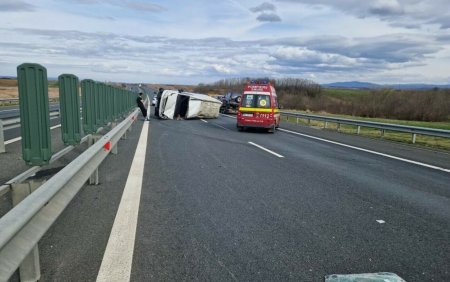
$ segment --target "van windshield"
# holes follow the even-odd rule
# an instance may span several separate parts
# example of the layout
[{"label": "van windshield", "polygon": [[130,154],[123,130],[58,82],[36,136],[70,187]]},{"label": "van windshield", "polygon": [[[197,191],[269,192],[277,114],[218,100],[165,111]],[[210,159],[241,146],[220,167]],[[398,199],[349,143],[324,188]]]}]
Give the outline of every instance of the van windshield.
[{"label": "van windshield", "polygon": [[270,108],[270,96],[268,95],[247,94],[243,95],[242,107],[257,108]]}]

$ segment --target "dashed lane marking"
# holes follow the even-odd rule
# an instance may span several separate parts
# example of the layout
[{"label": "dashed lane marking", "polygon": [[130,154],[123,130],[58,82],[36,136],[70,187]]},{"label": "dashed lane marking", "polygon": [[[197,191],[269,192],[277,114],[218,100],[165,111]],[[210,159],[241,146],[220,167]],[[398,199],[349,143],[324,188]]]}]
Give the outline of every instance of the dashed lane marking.
[{"label": "dashed lane marking", "polygon": [[[425,167],[450,173],[450,169],[448,169],[415,161],[403,158],[398,157],[391,155],[378,152],[349,145],[329,140],[309,135],[296,132],[280,128],[278,128],[278,130],[284,132],[293,134],[313,139],[333,144],[353,149],[381,156],[388,158],[394,159],[400,161],[409,163]],[[235,118],[235,117],[223,114],[221,115],[231,118]]]},{"label": "dashed lane marking", "polygon": [[284,158],[285,157],[281,155],[262,146],[252,142],[247,142],[250,144],[271,154],[276,156],[280,158]]}]

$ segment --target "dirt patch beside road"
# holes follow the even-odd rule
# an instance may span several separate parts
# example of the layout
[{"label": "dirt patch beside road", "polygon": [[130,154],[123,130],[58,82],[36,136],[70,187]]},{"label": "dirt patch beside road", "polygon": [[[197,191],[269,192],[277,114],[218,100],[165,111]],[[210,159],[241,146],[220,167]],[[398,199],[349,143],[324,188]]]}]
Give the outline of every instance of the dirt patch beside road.
[{"label": "dirt patch beside road", "polygon": [[[13,79],[0,79],[0,97],[1,99],[14,98],[18,98],[18,93],[17,80]],[[48,94],[50,98],[58,98],[59,96],[59,89],[56,87],[49,87],[48,92],[49,90]]]}]

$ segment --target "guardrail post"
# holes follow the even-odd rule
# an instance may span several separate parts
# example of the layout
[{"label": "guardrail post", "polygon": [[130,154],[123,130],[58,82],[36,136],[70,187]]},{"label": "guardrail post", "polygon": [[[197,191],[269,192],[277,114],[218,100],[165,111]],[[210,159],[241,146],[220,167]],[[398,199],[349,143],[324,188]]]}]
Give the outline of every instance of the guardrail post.
[{"label": "guardrail post", "polygon": [[[111,153],[115,155],[119,154],[118,153],[118,143],[117,141],[116,145],[114,145],[111,149]],[[116,122],[112,122],[111,125],[111,129],[117,126],[117,123]]]},{"label": "guardrail post", "polygon": [[4,134],[3,129],[3,122],[4,121],[0,120],[0,153],[5,153]]},{"label": "guardrail post", "polygon": [[297,125],[299,122],[299,118],[297,116],[296,121]]},{"label": "guardrail post", "polygon": [[416,142],[416,135],[417,137],[416,133],[413,133],[412,136],[412,143],[415,144]]},{"label": "guardrail post", "polygon": [[383,129],[381,130],[381,134],[380,138],[384,138],[385,132],[385,130]]},{"label": "guardrail post", "polygon": [[359,136],[360,132],[361,126],[358,126],[357,129],[357,133]]},{"label": "guardrail post", "polygon": [[328,122],[326,120],[324,123],[324,127],[326,130],[328,126]]},{"label": "guardrail post", "polygon": [[340,130],[341,124],[339,123],[337,123],[337,131],[340,132]]},{"label": "guardrail post", "polygon": [[[88,180],[89,185],[98,185],[99,183],[99,177],[98,168],[96,168],[96,169],[92,175],[90,176],[89,181]],[[88,145],[89,147],[95,144],[101,137],[101,136],[93,134],[91,134],[88,139]]]},{"label": "guardrail post", "polygon": [[[28,281],[38,281],[41,275],[40,266],[38,246],[36,245],[25,259],[24,259],[19,268],[20,280],[21,282]],[[31,180],[31,181],[24,183],[14,183],[11,185],[12,189],[11,193],[13,206],[16,206],[23,200],[45,182],[41,181],[35,181]]]},{"label": "guardrail post", "polygon": [[311,119],[308,119],[307,121],[308,125],[309,127],[311,123]]},{"label": "guardrail post", "polygon": [[48,94],[48,81],[46,68],[40,65],[25,63],[17,67],[17,73],[19,97],[21,128],[22,144],[22,157],[27,164],[35,166],[40,166],[48,164],[52,156],[50,126]]}]

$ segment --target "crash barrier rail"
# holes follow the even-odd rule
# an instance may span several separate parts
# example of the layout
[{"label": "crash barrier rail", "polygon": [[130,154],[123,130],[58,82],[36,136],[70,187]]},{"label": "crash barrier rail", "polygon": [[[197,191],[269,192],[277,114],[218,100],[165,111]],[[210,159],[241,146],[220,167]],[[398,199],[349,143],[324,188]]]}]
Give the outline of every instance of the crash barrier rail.
[{"label": "crash barrier rail", "polygon": [[[90,184],[99,184],[98,167],[109,152],[117,155],[117,144],[120,138],[126,137],[126,132],[136,118],[135,93],[90,80],[79,81],[75,75],[65,74],[59,76],[61,130],[63,142],[67,147],[52,156],[49,120],[47,73],[45,68],[37,64],[23,64],[17,67],[18,76],[22,156],[26,163],[33,167],[0,186],[0,196],[10,191],[14,208],[0,219],[0,281],[7,281],[18,267],[21,281],[38,281],[40,276],[39,259],[37,243],[42,236],[88,179]],[[77,145],[87,141],[91,147],[49,180],[43,184],[42,180],[26,180],[46,165],[55,161],[70,151]],[[106,124],[114,128],[103,137],[97,134]],[[82,119],[80,112],[80,85],[81,88]],[[125,118],[118,126],[116,123]]]},{"label": "crash barrier rail", "polygon": [[[40,276],[37,244],[42,237],[88,180],[98,184],[98,167],[110,152],[117,153],[117,144],[131,126],[136,119],[139,109],[135,109],[127,118],[94,143],[95,138],[90,138],[91,146],[79,156],[27,197],[16,201],[21,201],[16,206],[0,219],[0,281],[7,281],[20,265],[20,272],[21,280],[38,281]],[[15,196],[21,198],[17,194],[24,193],[23,190],[33,191],[35,187],[31,184],[24,188],[18,185],[12,190],[18,190]]]},{"label": "crash barrier rail", "polygon": [[[44,167],[40,166],[33,166],[26,171],[20,174],[8,181],[4,184],[0,186],[0,197],[2,196],[11,190],[12,186],[17,183],[21,183],[25,181],[29,178],[33,176],[40,171]],[[66,147],[53,155],[49,162],[50,165],[71,151],[77,147],[71,145]],[[90,139],[92,135],[87,135],[82,138],[80,144],[84,143]]]},{"label": "crash barrier rail", "polygon": [[[20,123],[21,121],[19,116],[18,118],[2,119],[0,119],[0,153],[5,153],[6,151],[4,136],[4,131],[7,130],[20,127]],[[60,115],[59,110],[55,110],[51,112],[50,113],[50,119],[58,118]]]},{"label": "crash barrier rail", "polygon": [[324,122],[324,128],[328,128],[328,123],[336,123],[338,132],[340,129],[340,125],[343,124],[357,126],[357,134],[360,134],[361,127],[374,128],[381,130],[381,137],[384,137],[385,131],[394,131],[408,133],[412,133],[412,143],[415,143],[416,141],[417,134],[422,135],[434,136],[435,137],[450,138],[450,130],[446,130],[429,128],[411,126],[407,126],[395,124],[382,123],[366,121],[348,119],[344,118],[328,117],[324,116],[307,114],[290,112],[284,111],[279,112],[287,118],[291,117],[295,117],[298,124],[300,119],[306,120],[309,125],[311,120],[321,121]]},{"label": "crash barrier rail", "polygon": [[[4,105],[8,104],[13,105],[19,104],[19,98],[0,98],[0,105]],[[49,102],[58,102],[59,100],[59,98],[57,97],[50,97],[49,100]]]}]

